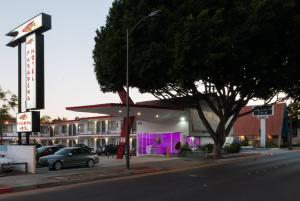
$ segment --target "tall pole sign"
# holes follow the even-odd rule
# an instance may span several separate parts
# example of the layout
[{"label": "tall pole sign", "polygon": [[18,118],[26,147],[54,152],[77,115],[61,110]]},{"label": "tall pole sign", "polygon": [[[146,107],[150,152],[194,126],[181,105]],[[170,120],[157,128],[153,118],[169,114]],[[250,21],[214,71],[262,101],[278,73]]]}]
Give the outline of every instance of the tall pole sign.
[{"label": "tall pole sign", "polygon": [[270,116],[274,115],[274,106],[260,107],[262,106],[253,106],[253,108],[254,110],[252,115],[260,119],[260,146],[262,147],[266,147],[266,119]]},{"label": "tall pole sign", "polygon": [[[41,13],[9,32],[7,35],[13,37],[11,41],[6,46],[14,47],[18,46],[18,109],[17,120],[18,134],[18,141],[20,145],[22,141],[22,133],[26,133],[26,144],[29,144],[29,136],[30,132],[39,132],[40,124],[39,115],[40,117],[39,111],[30,111],[33,110],[37,110],[44,109],[44,37],[42,33],[51,29],[51,16],[44,13]],[[22,51],[21,52],[22,43],[25,43],[25,67],[22,68]],[[22,84],[22,69],[25,71],[25,88]],[[25,91],[25,100],[22,96],[22,90],[23,86]],[[25,111],[22,111],[22,103],[25,103]],[[24,125],[32,125],[32,128]],[[24,120],[25,116],[27,120]]]}]

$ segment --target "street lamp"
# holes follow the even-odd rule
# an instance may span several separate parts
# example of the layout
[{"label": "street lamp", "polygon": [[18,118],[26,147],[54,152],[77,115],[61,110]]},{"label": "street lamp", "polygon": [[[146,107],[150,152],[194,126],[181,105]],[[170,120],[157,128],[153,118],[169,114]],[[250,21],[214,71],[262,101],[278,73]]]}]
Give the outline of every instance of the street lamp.
[{"label": "street lamp", "polygon": [[130,124],[129,113],[129,73],[129,51],[129,35],[134,31],[137,26],[143,22],[147,18],[159,15],[161,11],[159,10],[157,10],[152,12],[148,15],[139,20],[129,31],[127,27],[126,39],[127,43],[126,45],[127,49],[126,60],[126,88],[127,92],[126,99],[126,105],[127,115],[126,113],[127,120],[126,127],[127,131],[126,140],[126,166],[128,170],[130,169],[130,165],[129,148],[129,138],[130,132],[129,127],[130,129],[129,122]]}]

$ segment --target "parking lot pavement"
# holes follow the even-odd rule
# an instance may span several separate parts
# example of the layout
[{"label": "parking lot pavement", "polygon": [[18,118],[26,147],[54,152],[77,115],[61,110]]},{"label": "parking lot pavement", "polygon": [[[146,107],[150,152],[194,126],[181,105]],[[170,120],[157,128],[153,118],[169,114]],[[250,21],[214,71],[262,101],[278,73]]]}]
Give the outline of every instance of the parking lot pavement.
[{"label": "parking lot pavement", "polygon": [[[106,169],[112,167],[125,167],[126,162],[126,158],[120,159],[116,159],[116,157],[114,156],[108,156],[110,157],[104,156],[99,156],[99,163],[94,165],[96,166],[95,167],[91,169],[87,168],[70,168],[59,171],[49,171],[48,168],[37,168],[37,174],[43,174],[47,173],[47,175],[67,174],[82,173],[90,172],[92,170],[94,171]],[[131,157],[130,162],[131,165],[139,165],[143,164],[167,161],[180,159],[176,157],[155,156],[138,156],[140,157],[133,156],[135,157]]]},{"label": "parking lot pavement", "polygon": [[85,182],[104,179],[120,177],[159,171],[157,168],[161,169],[166,168],[161,164],[169,164],[169,161],[180,161],[179,158],[173,157],[154,156],[136,157],[132,157],[130,161],[131,163],[131,170],[128,171],[125,167],[126,161],[125,159],[116,159],[112,157],[107,157],[101,156],[99,164],[92,168],[71,168],[65,169],[58,171],[49,171],[48,168],[37,168],[37,174],[27,174],[1,177],[0,182],[0,194],[6,192],[10,192],[34,189],[76,183]]}]

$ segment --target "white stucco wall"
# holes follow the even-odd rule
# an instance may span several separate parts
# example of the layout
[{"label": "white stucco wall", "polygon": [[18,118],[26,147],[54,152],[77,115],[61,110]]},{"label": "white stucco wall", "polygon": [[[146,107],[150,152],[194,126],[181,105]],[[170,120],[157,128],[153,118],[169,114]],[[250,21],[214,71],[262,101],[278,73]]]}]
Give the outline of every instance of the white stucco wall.
[{"label": "white stucco wall", "polygon": [[[2,149],[0,150],[0,154],[5,155],[5,157],[9,158],[13,160],[13,162],[27,162],[28,166],[28,172],[32,173],[36,173],[36,150],[35,146],[13,145],[4,145],[7,146],[6,149]],[[25,171],[24,166],[22,165],[19,166],[19,165],[15,167],[18,170]]]},{"label": "white stucco wall", "polygon": [[214,144],[214,142],[212,138],[210,137],[201,137],[200,144],[202,146],[208,144]]},{"label": "white stucco wall", "polygon": [[154,122],[146,121],[141,121],[137,120],[137,133],[152,133],[171,132],[181,132],[181,134],[186,135],[188,135],[189,131],[188,122],[185,118],[185,120],[181,120],[180,118],[175,118],[165,121],[152,121]]}]

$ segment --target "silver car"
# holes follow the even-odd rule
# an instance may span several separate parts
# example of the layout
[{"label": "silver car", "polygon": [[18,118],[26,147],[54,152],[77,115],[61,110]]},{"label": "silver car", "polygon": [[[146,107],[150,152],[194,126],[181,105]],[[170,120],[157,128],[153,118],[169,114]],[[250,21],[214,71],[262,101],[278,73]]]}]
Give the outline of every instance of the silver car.
[{"label": "silver car", "polygon": [[97,163],[99,162],[99,160],[98,156],[91,153],[87,150],[79,147],[67,147],[69,148],[64,148],[58,151],[53,155],[46,156],[39,159],[39,165],[45,167],[49,166],[49,170],[59,170],[65,167],[79,166],[83,166],[92,167]]}]

